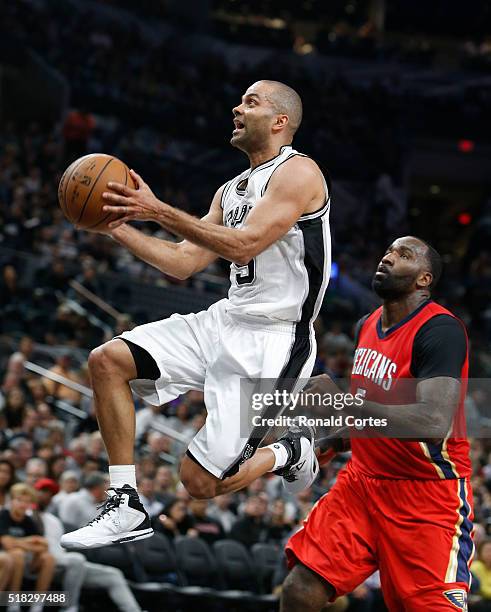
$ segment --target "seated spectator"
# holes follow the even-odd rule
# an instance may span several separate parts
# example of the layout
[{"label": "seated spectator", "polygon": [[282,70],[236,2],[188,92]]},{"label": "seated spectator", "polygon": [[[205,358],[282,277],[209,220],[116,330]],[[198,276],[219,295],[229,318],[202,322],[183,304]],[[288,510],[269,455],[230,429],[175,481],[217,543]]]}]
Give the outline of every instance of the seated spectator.
[{"label": "seated spectator", "polygon": [[193,527],[199,537],[206,541],[210,545],[211,545],[218,540],[225,538],[225,533],[220,522],[215,519],[210,517],[207,512],[208,511],[209,501],[205,499],[192,499],[189,504],[189,512],[193,522]]},{"label": "seated spectator", "polygon": [[80,476],[81,474],[87,459],[86,445],[86,441],[83,437],[79,437],[72,440],[69,445],[69,451],[67,461],[67,465],[70,470],[77,472]]},{"label": "seated spectator", "polygon": [[158,520],[154,519],[153,524],[154,529],[162,533],[172,540],[179,535],[197,535],[197,533],[193,528],[193,522],[187,511],[186,503],[178,499],[174,499],[164,507],[163,512],[158,518]]},{"label": "seated spectator", "polygon": [[3,458],[0,462],[0,509],[4,507],[8,504],[9,500],[9,490],[15,481],[15,469],[11,462]]},{"label": "seated spectator", "polygon": [[[36,491],[25,484],[20,483],[13,486],[10,491],[11,500],[9,509],[0,510],[0,544],[3,549],[14,555],[16,566],[8,586],[8,590],[21,591],[24,570],[36,577],[36,591],[48,591],[54,575],[55,561],[53,557],[49,552],[47,540],[41,536],[41,530],[34,520],[26,514],[36,501]],[[40,612],[44,607],[42,603],[36,603],[30,607],[30,612]],[[20,611],[20,605],[9,606],[9,612]]]},{"label": "seated spectator", "polygon": [[139,481],[138,490],[140,495],[140,499],[145,509],[151,518],[152,518],[160,514],[164,506],[156,497],[154,490],[154,482],[151,478],[145,477]]},{"label": "seated spectator", "polygon": [[244,516],[238,519],[234,524],[230,532],[230,538],[237,540],[249,548],[254,544],[258,542],[264,542],[267,540],[268,528],[265,518],[267,510],[267,497],[262,494],[250,496],[245,502],[244,507]]},{"label": "seated spectator", "polygon": [[151,425],[159,421],[163,424],[166,424],[167,420],[165,416],[162,413],[164,407],[158,406],[153,406],[149,404],[145,404],[145,407],[137,411],[135,418],[136,420],[135,438],[138,442],[148,431]]},{"label": "seated spectator", "polygon": [[15,560],[11,553],[4,551],[0,551],[0,592],[4,591],[7,586],[11,580],[15,565]]},{"label": "seated spectator", "polygon": [[37,480],[42,478],[46,478],[48,474],[48,467],[46,461],[37,457],[33,457],[27,461],[25,469],[25,475],[24,482],[30,486],[34,486]]},{"label": "seated spectator", "polygon": [[487,538],[479,542],[477,558],[471,565],[471,572],[476,576],[479,581],[479,590],[478,594],[481,598],[479,602],[473,605],[472,610],[476,610],[480,612],[491,610],[491,539]]},{"label": "seated spectator", "polygon": [[162,465],[157,468],[154,481],[154,488],[156,499],[165,505],[174,498],[175,482],[173,473],[171,468],[167,466]]},{"label": "seated spectator", "polygon": [[22,431],[22,425],[27,405],[25,395],[20,387],[13,387],[6,395],[4,411],[7,423],[7,427],[14,433]]},{"label": "seated spectator", "polygon": [[227,535],[232,528],[233,525],[237,519],[237,517],[230,509],[233,497],[229,494],[224,494],[214,498],[208,509],[208,516],[220,522],[222,528]]},{"label": "seated spectator", "polygon": [[70,494],[79,490],[80,484],[80,479],[77,473],[73,471],[67,470],[61,476],[59,480],[60,486],[60,491],[52,498],[52,512],[57,515],[59,515],[59,507],[63,500]]},{"label": "seated spectator", "polygon": [[17,436],[9,442],[9,447],[13,452],[9,457],[16,469],[16,476],[18,480],[23,481],[25,478],[25,467],[28,460],[33,457],[33,444],[31,440],[23,436]]},{"label": "seated spectator", "polygon": [[84,526],[98,514],[98,506],[106,500],[106,491],[108,484],[108,478],[103,474],[98,472],[94,472],[86,477],[81,490],[67,495],[59,504],[59,517],[63,523],[75,528],[79,528]]},{"label": "seated spectator", "polygon": [[291,532],[293,525],[291,521],[289,521],[286,515],[286,505],[284,499],[275,499],[271,506],[270,515],[268,523],[268,532],[267,539],[271,542],[281,543],[287,535]]},{"label": "seated spectator", "polygon": [[[79,392],[72,389],[61,383],[55,381],[46,377],[42,379],[48,393],[58,399],[66,401],[75,405],[79,404],[81,396]],[[71,367],[72,362],[70,352],[63,352],[56,360],[56,364],[48,370],[54,374],[56,374],[76,383],[81,383],[80,378],[76,372]]]}]

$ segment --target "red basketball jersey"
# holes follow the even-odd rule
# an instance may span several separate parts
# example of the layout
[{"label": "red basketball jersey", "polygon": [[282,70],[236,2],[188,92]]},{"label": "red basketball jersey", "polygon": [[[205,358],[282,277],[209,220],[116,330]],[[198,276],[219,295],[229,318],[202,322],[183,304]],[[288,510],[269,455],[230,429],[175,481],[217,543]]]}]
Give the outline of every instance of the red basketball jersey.
[{"label": "red basketball jersey", "polygon": [[[441,443],[435,444],[410,440],[385,438],[351,438],[353,467],[369,476],[380,478],[425,480],[462,478],[471,476],[471,466],[469,456],[469,445],[466,438],[452,436],[455,429],[461,437],[465,429],[464,403],[468,374],[468,349],[461,373],[461,394],[459,407],[456,413],[452,433]],[[382,307],[373,312],[366,320],[360,329],[351,378],[351,389],[353,393],[362,389],[367,400],[389,405],[416,402],[416,397],[401,399],[400,389],[404,379],[414,379],[411,370],[414,339],[420,328],[432,318],[443,314],[455,317],[446,309],[432,301],[427,301],[408,317],[385,334],[381,333],[380,321],[382,313]],[[416,383],[411,388],[416,389]]]}]

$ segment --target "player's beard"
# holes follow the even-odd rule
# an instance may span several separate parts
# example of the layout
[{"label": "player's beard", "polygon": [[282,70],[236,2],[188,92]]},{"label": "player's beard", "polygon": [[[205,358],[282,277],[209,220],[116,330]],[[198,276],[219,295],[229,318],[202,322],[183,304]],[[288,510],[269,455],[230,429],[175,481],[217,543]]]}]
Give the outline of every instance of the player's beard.
[{"label": "player's beard", "polygon": [[392,274],[386,273],[377,277],[376,273],[372,280],[372,289],[378,296],[384,300],[398,299],[409,293],[414,283],[415,279],[408,275],[399,276]]}]

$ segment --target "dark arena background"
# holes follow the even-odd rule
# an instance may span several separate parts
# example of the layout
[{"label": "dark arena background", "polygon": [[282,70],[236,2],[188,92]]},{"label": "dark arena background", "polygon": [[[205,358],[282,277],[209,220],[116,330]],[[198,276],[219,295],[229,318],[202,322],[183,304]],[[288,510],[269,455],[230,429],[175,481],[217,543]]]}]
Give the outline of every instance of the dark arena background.
[{"label": "dark arena background", "polygon": [[[304,101],[304,120],[295,140],[296,148],[314,158],[332,176],[333,273],[316,325],[318,350],[315,372],[343,378],[351,373],[354,323],[379,304],[371,289],[371,277],[387,245],[396,237],[411,233],[432,243],[443,256],[445,270],[434,297],[465,321],[470,335],[472,378],[491,376],[491,4],[487,1],[423,0],[9,0],[1,5],[0,32],[0,507],[8,508],[12,483],[26,483],[53,496],[48,507],[66,529],[82,526],[105,498],[107,459],[92,405],[87,359],[90,350],[124,330],[173,314],[199,311],[228,294],[228,262],[222,260],[187,281],[176,281],[138,260],[108,237],[73,229],[57,205],[57,187],[63,171],[75,159],[89,152],[109,152],[137,171],[161,199],[198,217],[205,214],[217,186],[248,167],[246,157],[229,145],[233,109],[248,86],[259,79],[281,80],[295,88]],[[136,400],[137,470],[142,501],[155,523],[157,536],[137,543],[103,548],[69,556],[57,544],[60,535],[44,532],[57,565],[52,590],[75,589],[84,572],[79,609],[83,611],[277,610],[286,569],[282,546],[322,494],[331,488],[350,453],[339,454],[320,474],[314,485],[295,497],[285,495],[277,476],[259,479],[245,490],[210,502],[191,499],[177,477],[180,457],[206,417],[202,393],[192,392],[156,409]],[[483,436],[471,439],[477,551],[488,580],[473,582],[470,611],[491,609],[491,443]],[[326,610],[372,612],[385,611],[377,573]],[[491,398],[478,390],[467,397],[467,417],[476,431],[491,431],[486,412]],[[149,223],[138,225],[150,234],[174,240],[159,226]],[[34,590],[37,576],[26,571],[22,589]]]}]

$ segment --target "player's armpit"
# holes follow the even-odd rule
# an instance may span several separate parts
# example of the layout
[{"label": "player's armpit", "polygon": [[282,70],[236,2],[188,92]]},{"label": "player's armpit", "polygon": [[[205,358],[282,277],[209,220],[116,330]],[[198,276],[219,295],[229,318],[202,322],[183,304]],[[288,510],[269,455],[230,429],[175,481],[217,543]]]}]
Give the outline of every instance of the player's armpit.
[{"label": "player's armpit", "polygon": [[310,212],[321,207],[324,203],[326,196],[323,178],[318,167],[312,160],[302,157],[292,157],[280,166],[273,174],[270,180],[266,191],[249,214],[244,225],[240,231],[244,233],[243,238],[243,249],[236,263],[245,265],[253,258],[279,239],[290,230],[304,212]]}]

